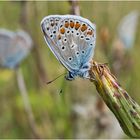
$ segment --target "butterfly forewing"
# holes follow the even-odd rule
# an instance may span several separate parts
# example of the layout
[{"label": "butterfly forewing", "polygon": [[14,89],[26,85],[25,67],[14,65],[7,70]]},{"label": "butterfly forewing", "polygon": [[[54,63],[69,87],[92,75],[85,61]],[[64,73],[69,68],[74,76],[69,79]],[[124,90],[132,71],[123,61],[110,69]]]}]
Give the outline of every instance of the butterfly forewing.
[{"label": "butterfly forewing", "polygon": [[[42,29],[44,33],[46,41],[49,47],[55,55],[60,62],[70,71],[72,72],[80,69],[83,63],[85,63],[89,62],[93,55],[93,50],[95,46],[95,36],[96,38],[95,31],[95,25],[94,25],[88,20],[78,16],[69,15],[61,16],[55,15],[57,16],[51,16],[45,17],[41,23]],[[56,22],[56,18],[60,19]],[[53,23],[53,27],[52,25],[51,23]],[[55,34],[54,32],[55,30]]]}]

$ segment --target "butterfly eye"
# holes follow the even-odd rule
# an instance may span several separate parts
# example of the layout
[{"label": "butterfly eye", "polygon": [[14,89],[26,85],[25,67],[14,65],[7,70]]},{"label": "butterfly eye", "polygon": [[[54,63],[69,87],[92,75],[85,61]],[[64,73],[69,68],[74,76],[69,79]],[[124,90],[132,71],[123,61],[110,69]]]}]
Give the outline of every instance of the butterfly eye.
[{"label": "butterfly eye", "polygon": [[72,61],[72,59],[74,58],[70,57],[69,56],[68,61]]}]

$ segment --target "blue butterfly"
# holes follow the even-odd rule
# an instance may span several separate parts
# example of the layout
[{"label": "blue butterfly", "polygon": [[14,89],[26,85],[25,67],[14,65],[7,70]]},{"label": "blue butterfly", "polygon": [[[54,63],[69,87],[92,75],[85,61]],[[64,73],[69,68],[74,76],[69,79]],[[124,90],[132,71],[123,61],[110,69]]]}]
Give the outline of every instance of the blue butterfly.
[{"label": "blue butterfly", "polygon": [[123,44],[125,49],[129,49],[133,47],[134,46],[134,42],[136,37],[135,37],[136,35],[139,18],[139,14],[140,15],[138,11],[133,11],[131,12],[122,19],[118,26],[118,37]]},{"label": "blue butterfly", "polygon": [[30,36],[25,32],[21,30],[17,31],[18,32],[14,32],[4,29],[0,29],[0,67],[12,69],[16,68],[19,64],[28,54],[29,53],[32,46],[32,40]]},{"label": "blue butterfly", "polygon": [[51,16],[46,16],[41,22],[41,28],[44,34],[44,37],[47,44],[50,49],[55,56],[64,66],[69,72],[67,76],[66,77],[67,80],[72,80],[77,76],[79,76],[83,78],[89,78],[89,70],[91,65],[90,62],[92,59],[94,51],[95,46],[96,34],[96,28],[94,24],[93,24],[88,20],[84,18],[79,16],[69,15],[49,15]]}]

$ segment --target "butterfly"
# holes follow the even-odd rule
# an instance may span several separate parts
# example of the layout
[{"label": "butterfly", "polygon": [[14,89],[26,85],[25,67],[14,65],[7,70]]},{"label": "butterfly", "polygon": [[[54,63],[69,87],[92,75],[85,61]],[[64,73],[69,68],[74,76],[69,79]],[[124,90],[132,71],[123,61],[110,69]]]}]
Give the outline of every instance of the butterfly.
[{"label": "butterfly", "polygon": [[30,36],[25,31],[21,30],[15,32],[5,29],[0,29],[0,67],[5,68],[13,69],[16,68],[23,59],[26,58],[26,57],[30,51],[32,47],[32,40]]},{"label": "butterfly", "polygon": [[118,36],[120,40],[121,40],[125,48],[128,49],[133,47],[136,33],[137,30],[136,29],[138,24],[139,12],[137,11],[133,11],[131,12],[122,19],[118,26]]},{"label": "butterfly", "polygon": [[41,22],[41,28],[44,35],[45,40],[48,46],[52,52],[61,64],[69,71],[66,77],[67,80],[72,80],[77,76],[84,78],[89,78],[89,70],[91,65],[90,62],[92,59],[94,52],[96,36],[96,26],[87,19],[84,18],[80,16],[70,15],[49,15],[51,16],[46,16]]}]

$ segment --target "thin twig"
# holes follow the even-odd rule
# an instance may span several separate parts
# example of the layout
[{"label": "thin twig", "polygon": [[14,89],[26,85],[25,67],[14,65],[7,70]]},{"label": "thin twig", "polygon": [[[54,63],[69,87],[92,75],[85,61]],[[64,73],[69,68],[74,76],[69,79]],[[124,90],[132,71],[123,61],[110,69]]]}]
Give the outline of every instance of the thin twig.
[{"label": "thin twig", "polygon": [[80,8],[77,0],[69,0],[70,5],[71,3],[71,8],[70,13],[74,15],[80,15]]},{"label": "thin twig", "polygon": [[22,72],[20,68],[19,67],[16,71],[17,79],[18,86],[20,91],[24,106],[24,107],[27,117],[31,130],[35,137],[36,138],[40,138],[40,134],[38,132],[34,117],[32,109],[30,103],[29,98],[25,84],[24,79]]}]

